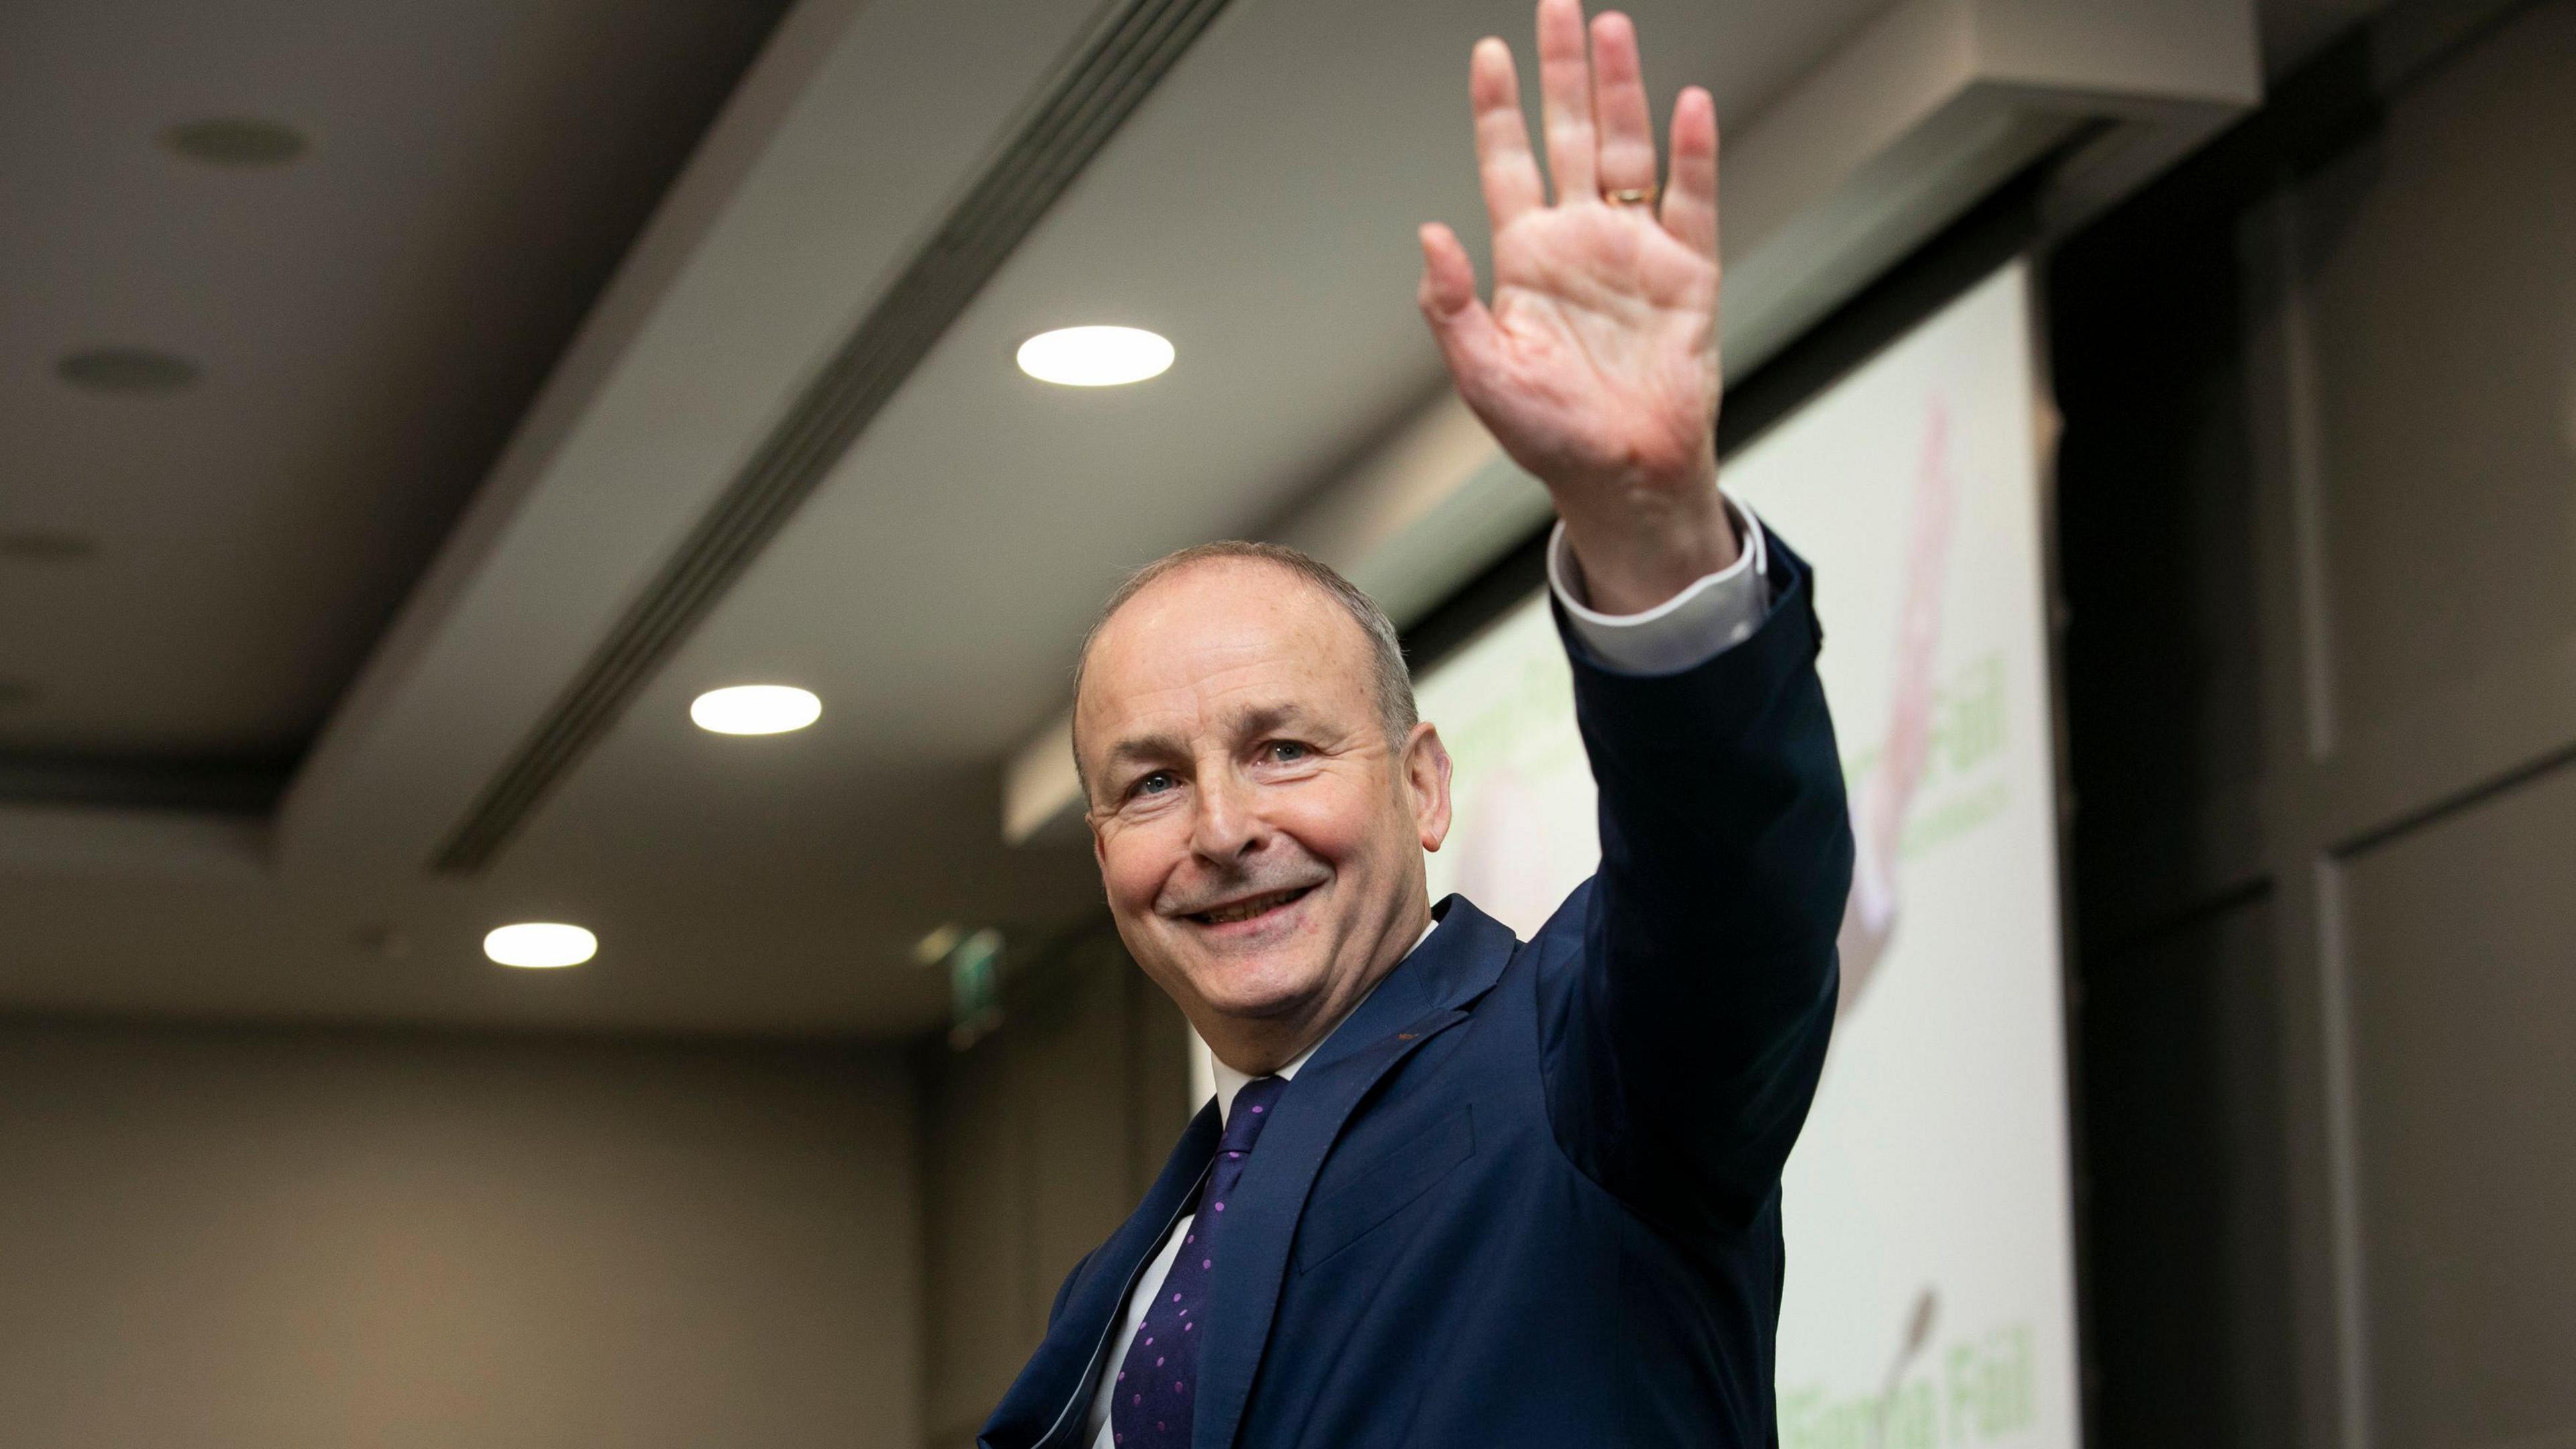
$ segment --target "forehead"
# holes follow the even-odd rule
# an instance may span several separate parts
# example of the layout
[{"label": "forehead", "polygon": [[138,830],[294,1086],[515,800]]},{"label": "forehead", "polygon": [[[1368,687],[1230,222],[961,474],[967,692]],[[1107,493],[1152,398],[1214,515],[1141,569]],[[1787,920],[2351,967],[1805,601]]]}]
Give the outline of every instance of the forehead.
[{"label": "forehead", "polygon": [[1105,737],[1152,715],[1167,724],[1175,714],[1195,715],[1232,705],[1260,707],[1291,703],[1318,710],[1369,709],[1372,698],[1370,641],[1358,621],[1322,588],[1285,566],[1258,559],[1224,558],[1195,562],[1153,581],[1121,605],[1100,630],[1086,659],[1077,709],[1086,748],[1115,742]]}]

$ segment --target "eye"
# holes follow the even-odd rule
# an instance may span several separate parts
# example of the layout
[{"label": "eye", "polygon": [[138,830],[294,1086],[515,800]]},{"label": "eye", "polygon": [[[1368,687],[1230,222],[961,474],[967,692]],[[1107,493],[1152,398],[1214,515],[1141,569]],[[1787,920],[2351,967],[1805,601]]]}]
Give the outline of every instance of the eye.
[{"label": "eye", "polygon": [[1263,747],[1263,757],[1271,763],[1294,763],[1311,756],[1312,750],[1305,744],[1291,740],[1279,740],[1270,742]]},{"label": "eye", "polygon": [[1154,795],[1166,792],[1177,785],[1177,780],[1170,771],[1153,771],[1139,778],[1130,788],[1129,795],[1138,797]]}]

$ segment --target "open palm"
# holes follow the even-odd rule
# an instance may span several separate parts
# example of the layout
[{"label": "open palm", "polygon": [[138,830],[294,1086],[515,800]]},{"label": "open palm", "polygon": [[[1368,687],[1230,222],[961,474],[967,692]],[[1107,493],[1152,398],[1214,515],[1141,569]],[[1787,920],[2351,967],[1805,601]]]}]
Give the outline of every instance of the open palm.
[{"label": "open palm", "polygon": [[1715,116],[1710,96],[1694,86],[1677,100],[1672,123],[1672,175],[1659,212],[1652,203],[1658,167],[1633,25],[1613,12],[1585,25],[1578,0],[1541,0],[1538,23],[1545,133],[1557,200],[1548,204],[1523,120],[1512,56],[1499,39],[1479,42],[1470,71],[1481,179],[1493,231],[1495,284],[1490,307],[1478,298],[1472,264],[1447,226],[1425,226],[1421,301],[1461,394],[1509,454],[1547,484],[1585,562],[1633,563],[1647,575],[1633,581],[1659,597],[1733,557],[1734,539],[1715,494],[1714,423],[1721,383],[1716,326],[1718,291]]}]

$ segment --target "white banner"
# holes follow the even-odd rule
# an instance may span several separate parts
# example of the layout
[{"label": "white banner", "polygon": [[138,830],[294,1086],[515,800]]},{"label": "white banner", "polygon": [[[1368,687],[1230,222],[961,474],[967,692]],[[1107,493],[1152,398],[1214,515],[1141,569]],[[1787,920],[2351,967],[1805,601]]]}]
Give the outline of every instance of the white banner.
[{"label": "white banner", "polygon": [[[2015,263],[1962,297],[1728,462],[1726,487],[1815,565],[1826,645],[1821,664],[1850,786],[1861,865],[1844,931],[1844,1002],[1816,1105],[1783,1186],[1789,1265],[1777,1374],[1782,1449],[1930,1449],[1941,1445],[2072,1449],[2079,1439],[2055,797],[2040,500],[2041,420],[2025,266]],[[1421,704],[1456,758],[1456,833],[1430,863],[1433,898],[1456,889],[1527,936],[1598,862],[1593,787],[1571,714],[1570,677],[1541,597],[1501,618],[1420,684]]]}]

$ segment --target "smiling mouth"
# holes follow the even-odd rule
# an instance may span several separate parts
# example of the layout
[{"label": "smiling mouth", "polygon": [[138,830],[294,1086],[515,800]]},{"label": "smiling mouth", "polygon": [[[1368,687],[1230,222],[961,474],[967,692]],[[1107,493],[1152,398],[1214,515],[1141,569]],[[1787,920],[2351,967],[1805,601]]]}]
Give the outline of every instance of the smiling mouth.
[{"label": "smiling mouth", "polygon": [[1264,894],[1202,912],[1188,914],[1187,919],[1205,925],[1221,925],[1245,921],[1292,904],[1309,893],[1315,887],[1307,886]]}]

